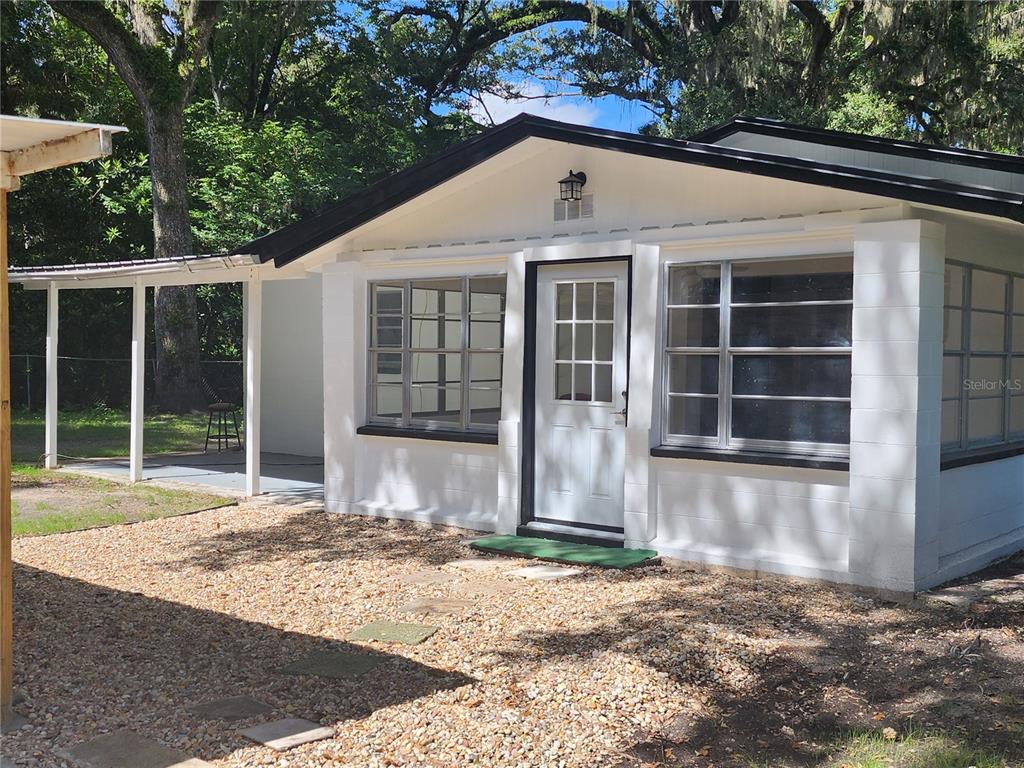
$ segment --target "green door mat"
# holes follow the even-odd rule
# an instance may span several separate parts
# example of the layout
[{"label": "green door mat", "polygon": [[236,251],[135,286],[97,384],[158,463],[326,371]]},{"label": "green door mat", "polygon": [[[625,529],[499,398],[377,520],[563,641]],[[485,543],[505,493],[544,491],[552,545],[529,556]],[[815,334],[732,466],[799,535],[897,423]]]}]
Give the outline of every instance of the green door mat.
[{"label": "green door mat", "polygon": [[537,558],[550,561],[620,569],[629,568],[648,563],[658,556],[655,550],[614,548],[583,544],[578,544],[549,539],[506,535],[495,535],[473,541],[470,546],[475,549],[488,552]]}]

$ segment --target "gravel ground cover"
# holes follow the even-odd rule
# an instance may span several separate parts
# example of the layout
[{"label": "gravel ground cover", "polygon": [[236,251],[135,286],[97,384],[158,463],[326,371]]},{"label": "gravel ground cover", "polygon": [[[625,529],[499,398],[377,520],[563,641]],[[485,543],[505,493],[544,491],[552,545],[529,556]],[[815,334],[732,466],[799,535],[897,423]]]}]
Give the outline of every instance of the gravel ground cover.
[{"label": "gravel ground cover", "polygon": [[[317,510],[251,504],[175,518],[15,541],[15,681],[31,726],[3,739],[4,766],[70,766],[66,751],[83,740],[124,727],[219,766],[636,766],[869,765],[843,756],[848,739],[871,740],[911,753],[941,736],[947,766],[1019,766],[1024,754],[1024,561],[1003,566],[972,582],[972,599],[895,605],[829,586],[777,578],[757,578],[662,565],[624,571],[584,568],[579,576],[551,581],[522,580],[506,574],[524,561],[483,556],[495,566],[481,570],[452,562],[472,557],[463,531],[325,514]],[[279,718],[305,718],[337,730],[334,737],[278,753],[244,739],[238,730]],[[282,668],[317,652],[371,653],[380,661],[352,680],[282,674]],[[434,624],[439,630],[419,646],[345,641],[356,628],[380,620]],[[188,712],[197,703],[242,694],[273,706],[274,714],[231,722],[204,720]],[[429,598],[468,600],[465,610],[417,616],[407,611],[410,602]]]}]

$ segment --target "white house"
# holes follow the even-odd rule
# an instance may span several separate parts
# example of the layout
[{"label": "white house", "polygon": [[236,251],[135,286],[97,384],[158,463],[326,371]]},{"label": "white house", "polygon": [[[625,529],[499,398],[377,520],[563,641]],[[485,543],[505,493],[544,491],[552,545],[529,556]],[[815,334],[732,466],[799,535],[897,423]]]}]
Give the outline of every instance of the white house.
[{"label": "white house", "polygon": [[262,287],[262,449],[324,457],[326,507],[334,512],[438,522],[476,529],[655,549],[666,556],[908,592],[929,587],[1024,547],[1024,157],[884,140],[742,117],[684,142],[577,126],[523,115],[360,192],[315,216],[238,248],[236,257],[254,257]]}]

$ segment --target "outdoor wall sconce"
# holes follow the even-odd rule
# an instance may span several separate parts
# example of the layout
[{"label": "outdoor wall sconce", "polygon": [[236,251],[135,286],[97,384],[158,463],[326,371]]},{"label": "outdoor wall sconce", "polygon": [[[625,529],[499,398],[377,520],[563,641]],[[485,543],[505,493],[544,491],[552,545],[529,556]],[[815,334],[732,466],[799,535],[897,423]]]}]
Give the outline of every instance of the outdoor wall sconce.
[{"label": "outdoor wall sconce", "polygon": [[582,172],[575,172],[570,169],[569,175],[559,181],[560,193],[560,199],[563,201],[580,201],[582,198],[582,189],[587,180],[586,174]]}]

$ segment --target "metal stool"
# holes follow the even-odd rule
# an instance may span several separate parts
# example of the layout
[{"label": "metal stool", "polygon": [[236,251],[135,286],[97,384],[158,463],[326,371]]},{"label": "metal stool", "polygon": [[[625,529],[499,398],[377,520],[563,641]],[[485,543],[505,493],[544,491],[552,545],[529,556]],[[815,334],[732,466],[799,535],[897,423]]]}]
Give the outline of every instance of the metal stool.
[{"label": "metal stool", "polygon": [[[238,407],[230,403],[218,402],[208,405],[208,425],[204,452],[208,451],[208,446],[211,439],[216,442],[218,453],[229,447],[231,438],[235,439],[238,449],[242,447],[238,428],[237,415]],[[213,431],[213,425],[216,416],[216,432]],[[231,417],[230,423],[228,419],[229,413]]]}]

